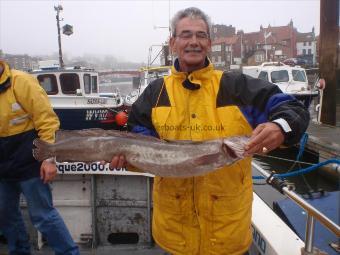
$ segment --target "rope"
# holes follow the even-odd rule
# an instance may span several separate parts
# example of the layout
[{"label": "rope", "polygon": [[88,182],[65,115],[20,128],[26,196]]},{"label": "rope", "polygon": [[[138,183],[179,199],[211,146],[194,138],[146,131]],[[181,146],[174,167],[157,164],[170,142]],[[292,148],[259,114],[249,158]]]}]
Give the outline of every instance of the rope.
[{"label": "rope", "polygon": [[[333,163],[340,165],[340,159],[334,158],[335,159],[330,159],[323,162],[321,162],[312,166],[294,171],[293,171],[289,173],[281,174],[275,174],[272,176],[278,178],[283,179],[288,177],[292,177],[305,174],[313,171],[325,165],[327,165]],[[263,176],[253,176],[252,178],[255,180],[263,179],[267,179]]]},{"label": "rope", "polygon": [[[258,157],[265,158],[269,158],[283,161],[297,163],[308,165],[314,165],[315,163],[308,162],[302,161],[298,161],[290,159],[284,158],[268,155],[258,154],[254,154]],[[318,155],[317,153],[316,155]]]},{"label": "rope", "polygon": [[300,140],[300,144],[299,151],[297,156],[296,161],[300,161],[300,159],[302,156],[304,151],[305,145],[307,142],[308,138],[308,134],[306,133],[304,133]]}]

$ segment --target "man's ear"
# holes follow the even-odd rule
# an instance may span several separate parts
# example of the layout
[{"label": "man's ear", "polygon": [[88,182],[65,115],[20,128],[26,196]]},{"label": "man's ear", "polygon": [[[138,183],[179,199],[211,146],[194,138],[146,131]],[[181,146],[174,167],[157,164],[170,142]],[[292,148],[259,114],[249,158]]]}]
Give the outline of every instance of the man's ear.
[{"label": "man's ear", "polygon": [[211,52],[211,48],[212,44],[211,43],[211,39],[209,39],[208,46],[208,52]]},{"label": "man's ear", "polygon": [[175,44],[176,37],[175,39],[175,37],[171,37],[170,40],[170,50],[172,54],[176,53]]}]

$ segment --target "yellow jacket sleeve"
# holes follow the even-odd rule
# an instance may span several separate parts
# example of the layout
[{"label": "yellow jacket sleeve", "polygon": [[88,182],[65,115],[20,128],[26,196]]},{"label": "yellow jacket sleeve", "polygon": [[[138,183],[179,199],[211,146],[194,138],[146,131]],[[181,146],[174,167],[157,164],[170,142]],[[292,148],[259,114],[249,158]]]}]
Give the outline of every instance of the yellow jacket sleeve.
[{"label": "yellow jacket sleeve", "polygon": [[35,130],[37,130],[39,138],[47,142],[52,143],[55,141],[55,133],[59,128],[60,123],[57,116],[53,110],[47,95],[43,88],[40,85],[37,79],[30,75],[25,73],[21,73],[21,75],[13,75],[14,92],[16,99],[21,106],[29,115],[33,123]]}]

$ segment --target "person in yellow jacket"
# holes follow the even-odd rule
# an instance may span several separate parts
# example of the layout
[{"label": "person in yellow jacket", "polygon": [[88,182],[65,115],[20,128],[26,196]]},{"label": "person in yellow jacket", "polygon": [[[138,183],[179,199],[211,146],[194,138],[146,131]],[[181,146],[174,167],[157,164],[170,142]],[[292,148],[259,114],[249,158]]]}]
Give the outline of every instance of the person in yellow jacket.
[{"label": "person in yellow jacket", "polygon": [[[171,51],[177,55],[170,75],[151,82],[133,105],[128,121],[128,129],[134,132],[157,136],[162,139],[202,141],[216,138],[243,135],[252,136],[246,148],[245,158],[230,166],[224,167],[203,176],[187,178],[169,178],[155,177],[153,191],[153,236],[157,244],[172,254],[181,255],[245,255],[252,241],[251,232],[252,194],[251,155],[255,153],[266,153],[276,148],[282,144],[291,145],[299,141],[309,122],[309,114],[301,103],[291,96],[282,93],[276,85],[238,73],[217,71],[207,57],[211,47],[209,18],[199,9],[192,7],[178,12],[172,20],[172,36],[170,40]],[[114,155],[110,167],[123,167],[126,163],[124,155]]]},{"label": "person in yellow jacket", "polygon": [[64,222],[52,203],[52,196],[48,182],[52,181],[56,175],[56,165],[53,159],[46,160],[41,163],[34,159],[32,153],[34,139],[38,137],[46,142],[53,143],[55,138],[55,133],[59,126],[59,121],[51,106],[46,93],[33,76],[20,71],[11,69],[7,63],[0,60],[0,232],[7,238],[9,255],[26,255],[31,254],[29,240],[22,217],[19,206],[20,194],[23,194],[27,202],[29,214],[33,224],[47,240],[49,245],[57,254],[72,255],[78,255],[79,251],[72,238]]}]

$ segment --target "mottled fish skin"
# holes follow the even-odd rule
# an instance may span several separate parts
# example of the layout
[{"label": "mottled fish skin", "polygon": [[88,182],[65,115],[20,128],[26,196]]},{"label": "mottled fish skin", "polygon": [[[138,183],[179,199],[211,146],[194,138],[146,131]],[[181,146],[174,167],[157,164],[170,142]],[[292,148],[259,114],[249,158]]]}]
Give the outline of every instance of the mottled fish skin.
[{"label": "mottled fish skin", "polygon": [[110,162],[113,156],[119,154],[125,155],[127,162],[131,165],[142,171],[159,176],[168,177],[188,177],[202,175],[232,163],[243,158],[244,148],[250,137],[241,136],[212,140],[201,142],[186,142],[180,141],[169,142],[153,137],[143,135],[112,130],[88,129],[89,130],[66,131],[61,130],[57,132],[56,144],[48,144],[38,139],[33,142],[36,147],[33,151],[34,157],[40,161],[55,156],[58,162],[96,162],[104,160]]}]

